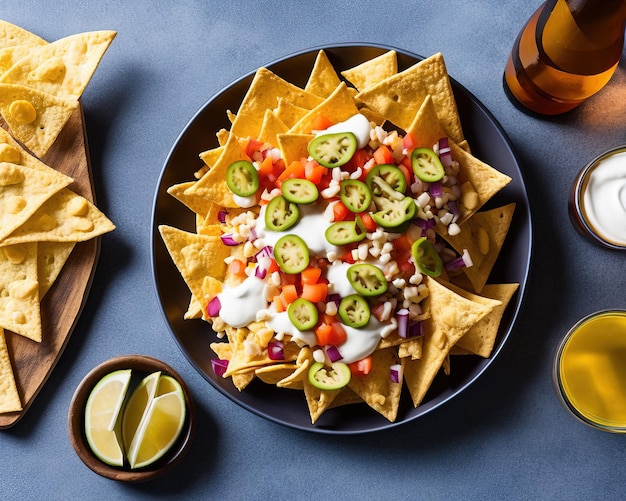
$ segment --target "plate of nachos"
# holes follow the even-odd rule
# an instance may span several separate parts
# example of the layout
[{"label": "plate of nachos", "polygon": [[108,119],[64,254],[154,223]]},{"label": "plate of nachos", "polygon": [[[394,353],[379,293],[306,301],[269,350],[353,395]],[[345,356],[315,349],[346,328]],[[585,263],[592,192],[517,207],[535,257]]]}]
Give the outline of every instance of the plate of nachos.
[{"label": "plate of nachos", "polygon": [[311,49],[257,69],[211,98],[185,127],[166,161],[155,197],[152,244],[155,285],[167,323],[183,353],[215,389],[251,412],[286,426],[315,432],[344,434],[370,432],[406,423],[436,408],[471,385],[495,359],[511,333],[523,296],[530,262],[531,226],[528,199],[519,166],[504,132],[486,108],[448,74],[443,54],[425,57],[385,46],[346,45]]}]

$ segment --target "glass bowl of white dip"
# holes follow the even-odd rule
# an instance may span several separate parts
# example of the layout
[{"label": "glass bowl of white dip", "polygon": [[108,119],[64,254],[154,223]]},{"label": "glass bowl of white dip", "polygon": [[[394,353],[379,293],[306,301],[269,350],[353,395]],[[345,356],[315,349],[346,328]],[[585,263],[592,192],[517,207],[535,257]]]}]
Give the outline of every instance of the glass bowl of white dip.
[{"label": "glass bowl of white dip", "polygon": [[626,250],[626,144],[607,151],[599,155],[586,165],[577,176],[569,201],[569,211],[572,222],[579,232],[598,244],[611,249]]}]

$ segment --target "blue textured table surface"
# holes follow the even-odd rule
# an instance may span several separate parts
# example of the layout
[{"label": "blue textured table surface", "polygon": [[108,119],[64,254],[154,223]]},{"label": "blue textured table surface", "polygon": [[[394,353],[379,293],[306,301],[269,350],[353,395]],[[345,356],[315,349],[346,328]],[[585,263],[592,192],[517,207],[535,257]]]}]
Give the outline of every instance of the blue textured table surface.
[{"label": "blue textured table surface", "polygon": [[[7,0],[0,7],[0,17],[51,41],[83,31],[110,29],[119,32],[83,96],[98,206],[118,225],[116,231],[102,238],[102,252],[87,305],[61,360],[29,411],[14,427],[0,432],[0,499],[122,499],[127,498],[292,499],[622,499],[626,482],[626,443],[623,437],[592,430],[569,417],[558,402],[551,381],[551,365],[555,347],[568,328],[582,316],[602,308],[626,308],[624,254],[604,250],[583,240],[572,227],[567,216],[567,196],[578,169],[602,151],[626,142],[626,56],[612,81],[601,93],[567,116],[537,120],[512,107],[502,89],[502,70],[516,34],[539,2],[435,0],[398,3],[346,0],[323,6],[323,2],[105,1],[91,2]],[[481,378],[458,397],[420,419],[391,430],[359,436],[320,436],[283,427],[247,412],[214,390],[193,368],[176,345],[161,314],[152,279],[150,251],[152,202],[163,164],[179,133],[205,101],[233,80],[293,52],[322,45],[348,42],[386,44],[423,55],[442,51],[450,74],[489,108],[509,136],[522,166],[533,213],[534,247],[528,289],[519,320],[504,351]],[[152,482],[128,486],[97,476],[76,456],[67,436],[67,411],[75,387],[94,366],[113,356],[135,353],[157,357],[174,367],[188,383],[198,406],[199,428],[191,451],[176,469]]]}]

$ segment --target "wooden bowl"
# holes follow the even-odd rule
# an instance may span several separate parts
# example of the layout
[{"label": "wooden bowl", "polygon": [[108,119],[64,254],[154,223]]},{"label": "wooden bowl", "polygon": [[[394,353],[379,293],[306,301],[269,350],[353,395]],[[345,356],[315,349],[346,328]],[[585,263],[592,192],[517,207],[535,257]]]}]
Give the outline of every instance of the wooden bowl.
[{"label": "wooden bowl", "polygon": [[[110,479],[126,482],[141,482],[153,479],[165,473],[171,469],[181,460],[188,450],[191,444],[195,430],[195,422],[196,418],[195,407],[188,388],[183,380],[173,369],[163,362],[150,357],[138,355],[116,357],[108,360],[99,365],[86,375],[77,388],[70,404],[68,416],[68,428],[70,441],[76,452],[85,465],[97,474]],[[86,439],[84,428],[84,413],[87,400],[92,390],[99,380],[107,374],[120,369],[130,369],[136,374],[143,376],[158,371],[173,377],[180,383],[184,393],[186,406],[186,419],[184,427],[179,438],[172,448],[160,459],[147,467],[135,470],[107,465],[96,457],[91,450]]]}]

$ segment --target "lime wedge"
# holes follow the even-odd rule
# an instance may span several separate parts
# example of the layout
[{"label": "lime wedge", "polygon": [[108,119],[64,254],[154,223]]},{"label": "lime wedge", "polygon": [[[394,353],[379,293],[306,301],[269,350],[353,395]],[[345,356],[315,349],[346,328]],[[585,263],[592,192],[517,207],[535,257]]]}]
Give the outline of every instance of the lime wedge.
[{"label": "lime wedge", "polygon": [[118,419],[131,378],[131,369],[115,371],[105,376],[95,385],[88,398],[85,410],[85,432],[88,443],[92,451],[101,461],[114,466],[123,466],[124,456],[119,433]]},{"label": "lime wedge", "polygon": [[134,436],[140,425],[149,405],[156,393],[161,375],[161,371],[157,371],[148,375],[140,382],[132,393],[127,402],[124,410],[122,424],[122,436],[124,447],[127,454]]},{"label": "lime wedge", "polygon": [[135,469],[150,465],[162,457],[174,444],[180,435],[186,418],[186,406],[183,391],[177,380],[164,374],[159,380],[158,388],[154,397],[149,403],[143,414],[140,424],[133,437],[127,450],[127,455],[131,468]]}]

